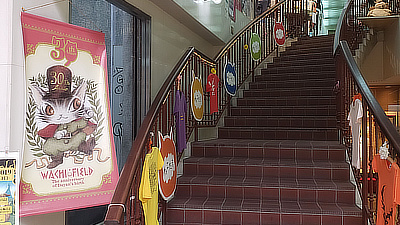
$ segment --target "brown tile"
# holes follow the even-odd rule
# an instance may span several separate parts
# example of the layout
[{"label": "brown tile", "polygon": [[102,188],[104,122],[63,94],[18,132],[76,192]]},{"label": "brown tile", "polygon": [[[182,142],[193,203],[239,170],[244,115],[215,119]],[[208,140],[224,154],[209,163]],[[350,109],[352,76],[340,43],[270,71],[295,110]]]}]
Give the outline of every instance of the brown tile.
[{"label": "brown tile", "polygon": [[254,158],[262,158],[263,156],[263,148],[249,148],[249,157]]},{"label": "brown tile", "polygon": [[275,225],[280,224],[280,215],[277,213],[261,213],[261,224],[266,225]]},{"label": "brown tile", "polygon": [[262,188],[261,192],[262,196],[262,199],[265,200],[280,200],[279,195],[279,188]]},{"label": "brown tile", "polygon": [[245,167],[246,173],[246,177],[261,177],[262,175],[262,169],[264,169],[260,166],[247,166]]},{"label": "brown tile", "polygon": [[238,212],[228,211],[222,211],[222,224],[238,225],[242,224],[241,215],[242,214]]},{"label": "brown tile", "polygon": [[233,153],[235,157],[248,157],[248,150],[247,146],[246,148],[243,148],[235,147],[233,151],[234,151]]},{"label": "brown tile", "polygon": [[180,223],[184,223],[184,210],[182,209],[168,209],[167,212],[167,221],[170,222]]},{"label": "brown tile", "polygon": [[337,196],[337,202],[350,204],[354,204],[355,202],[355,192],[353,191],[338,191]]},{"label": "brown tile", "polygon": [[313,169],[311,168],[297,168],[297,178],[300,179],[312,179],[313,177]]},{"label": "brown tile", "polygon": [[303,213],[302,218],[302,224],[307,225],[321,225],[322,219],[321,221],[321,216],[319,215],[304,215]]},{"label": "brown tile", "polygon": [[208,189],[209,193],[208,196],[211,198],[225,198],[225,186],[210,186],[208,187],[209,191]]},{"label": "brown tile", "polygon": [[221,212],[219,211],[213,211],[205,210],[204,213],[204,223],[211,224],[221,224]]},{"label": "brown tile", "polygon": [[300,190],[296,189],[293,189],[281,188],[280,193],[280,199],[283,201],[297,201],[298,199],[298,191]]},{"label": "brown tile", "polygon": [[243,197],[243,188],[241,187],[233,187],[227,186],[226,189],[226,197],[229,198],[233,198],[242,199]]},{"label": "brown tile", "polygon": [[300,219],[300,214],[282,214],[281,217],[282,225],[291,225],[300,224],[301,218]]},{"label": "brown tile", "polygon": [[199,166],[198,164],[198,174],[203,175],[212,175],[213,173],[213,165],[208,165],[210,164],[204,165],[200,164]]},{"label": "brown tile", "polygon": [[201,220],[203,219],[202,210],[185,210],[185,223],[200,223],[204,222]]},{"label": "brown tile", "polygon": [[299,191],[299,199],[300,201],[311,202],[315,202],[316,200],[316,192],[315,190],[301,189]]},{"label": "brown tile", "polygon": [[214,165],[214,175],[219,176],[229,176],[229,166],[227,165]]},{"label": "brown tile", "polygon": [[233,176],[238,176],[242,177],[245,176],[245,167],[243,166],[237,166],[234,165],[230,166],[230,175]]},{"label": "brown tile", "polygon": [[279,173],[281,178],[295,178],[296,176],[296,168],[292,167],[281,167],[280,169],[280,173]]},{"label": "brown tile", "polygon": [[257,225],[261,224],[260,223],[260,213],[250,212],[242,212],[242,224]]},{"label": "brown tile", "polygon": [[261,189],[258,187],[245,187],[244,190],[244,198],[247,199],[260,199],[261,197]]},{"label": "brown tile", "polygon": [[336,200],[336,190],[318,190],[317,193],[317,200],[320,202],[334,203]]},{"label": "brown tile", "polygon": [[191,195],[195,197],[203,197],[207,196],[208,192],[207,190],[207,186],[205,185],[192,185],[191,188]]},{"label": "brown tile", "polygon": [[322,215],[322,225],[343,225],[342,222],[342,218],[341,216],[327,215]]}]

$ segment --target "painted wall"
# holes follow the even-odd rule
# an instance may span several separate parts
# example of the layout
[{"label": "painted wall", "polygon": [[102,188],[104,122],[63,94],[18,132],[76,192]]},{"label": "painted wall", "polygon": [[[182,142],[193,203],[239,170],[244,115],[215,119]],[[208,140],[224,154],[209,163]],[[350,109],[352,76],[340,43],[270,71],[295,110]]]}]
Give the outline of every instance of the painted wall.
[{"label": "painted wall", "polygon": [[371,85],[400,85],[400,26],[399,17],[394,19],[387,19],[380,23],[376,23],[374,30],[373,38],[375,41],[371,43],[374,46],[368,46],[371,50],[365,54],[361,63],[361,70],[368,83]]},{"label": "painted wall", "polygon": [[189,46],[194,46],[208,56],[213,57],[221,47],[212,45],[185,26],[173,17],[148,0],[128,0],[126,1],[145,13],[151,16],[151,95],[153,100],[159,89],[168,75],[179,59],[187,49]]}]

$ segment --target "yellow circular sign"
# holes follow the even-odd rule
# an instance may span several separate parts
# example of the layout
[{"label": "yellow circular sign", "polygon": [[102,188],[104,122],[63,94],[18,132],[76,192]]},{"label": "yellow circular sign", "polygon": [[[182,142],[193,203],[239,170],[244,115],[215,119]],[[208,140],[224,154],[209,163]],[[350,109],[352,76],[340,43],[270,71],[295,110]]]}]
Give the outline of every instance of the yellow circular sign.
[{"label": "yellow circular sign", "polygon": [[191,87],[191,105],[192,113],[194,117],[197,121],[201,121],[203,117],[204,111],[204,95],[202,86],[201,79],[194,76],[194,71],[193,73],[193,77]]}]

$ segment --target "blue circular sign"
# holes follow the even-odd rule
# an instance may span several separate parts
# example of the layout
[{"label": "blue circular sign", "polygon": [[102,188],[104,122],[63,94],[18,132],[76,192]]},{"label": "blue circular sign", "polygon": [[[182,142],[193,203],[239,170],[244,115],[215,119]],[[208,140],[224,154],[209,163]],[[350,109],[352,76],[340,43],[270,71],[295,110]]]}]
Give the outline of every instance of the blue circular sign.
[{"label": "blue circular sign", "polygon": [[224,82],[227,93],[233,96],[236,94],[237,88],[237,77],[234,65],[232,63],[228,62],[227,63],[225,66],[224,73]]}]

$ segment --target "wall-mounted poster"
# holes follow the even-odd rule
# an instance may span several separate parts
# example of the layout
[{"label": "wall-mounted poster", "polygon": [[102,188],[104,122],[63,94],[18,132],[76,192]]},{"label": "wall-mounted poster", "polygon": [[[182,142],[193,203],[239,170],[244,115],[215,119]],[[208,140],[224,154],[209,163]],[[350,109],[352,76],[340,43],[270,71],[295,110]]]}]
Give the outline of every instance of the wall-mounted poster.
[{"label": "wall-mounted poster", "polygon": [[197,121],[201,121],[203,117],[204,113],[204,94],[202,86],[201,78],[195,76],[194,71],[192,73],[191,93],[191,105],[192,113],[194,117]]},{"label": "wall-mounted poster", "polygon": [[229,95],[233,96],[236,94],[237,88],[237,77],[235,67],[233,63],[227,62],[225,66],[224,73],[224,84],[226,91]]},{"label": "wall-mounted poster", "polygon": [[16,158],[6,157],[2,157],[0,160],[0,225],[14,225],[19,224],[17,193],[17,173],[16,169],[17,167],[17,163]]},{"label": "wall-mounted poster", "polygon": [[22,172],[20,188],[21,199],[20,208],[21,216],[25,216],[100,205],[109,203],[113,194],[118,178],[118,172],[115,155],[114,145],[111,133],[107,77],[105,40],[103,33],[25,13],[21,14],[23,32],[25,56],[26,90],[26,112],[24,154],[22,164]]}]

